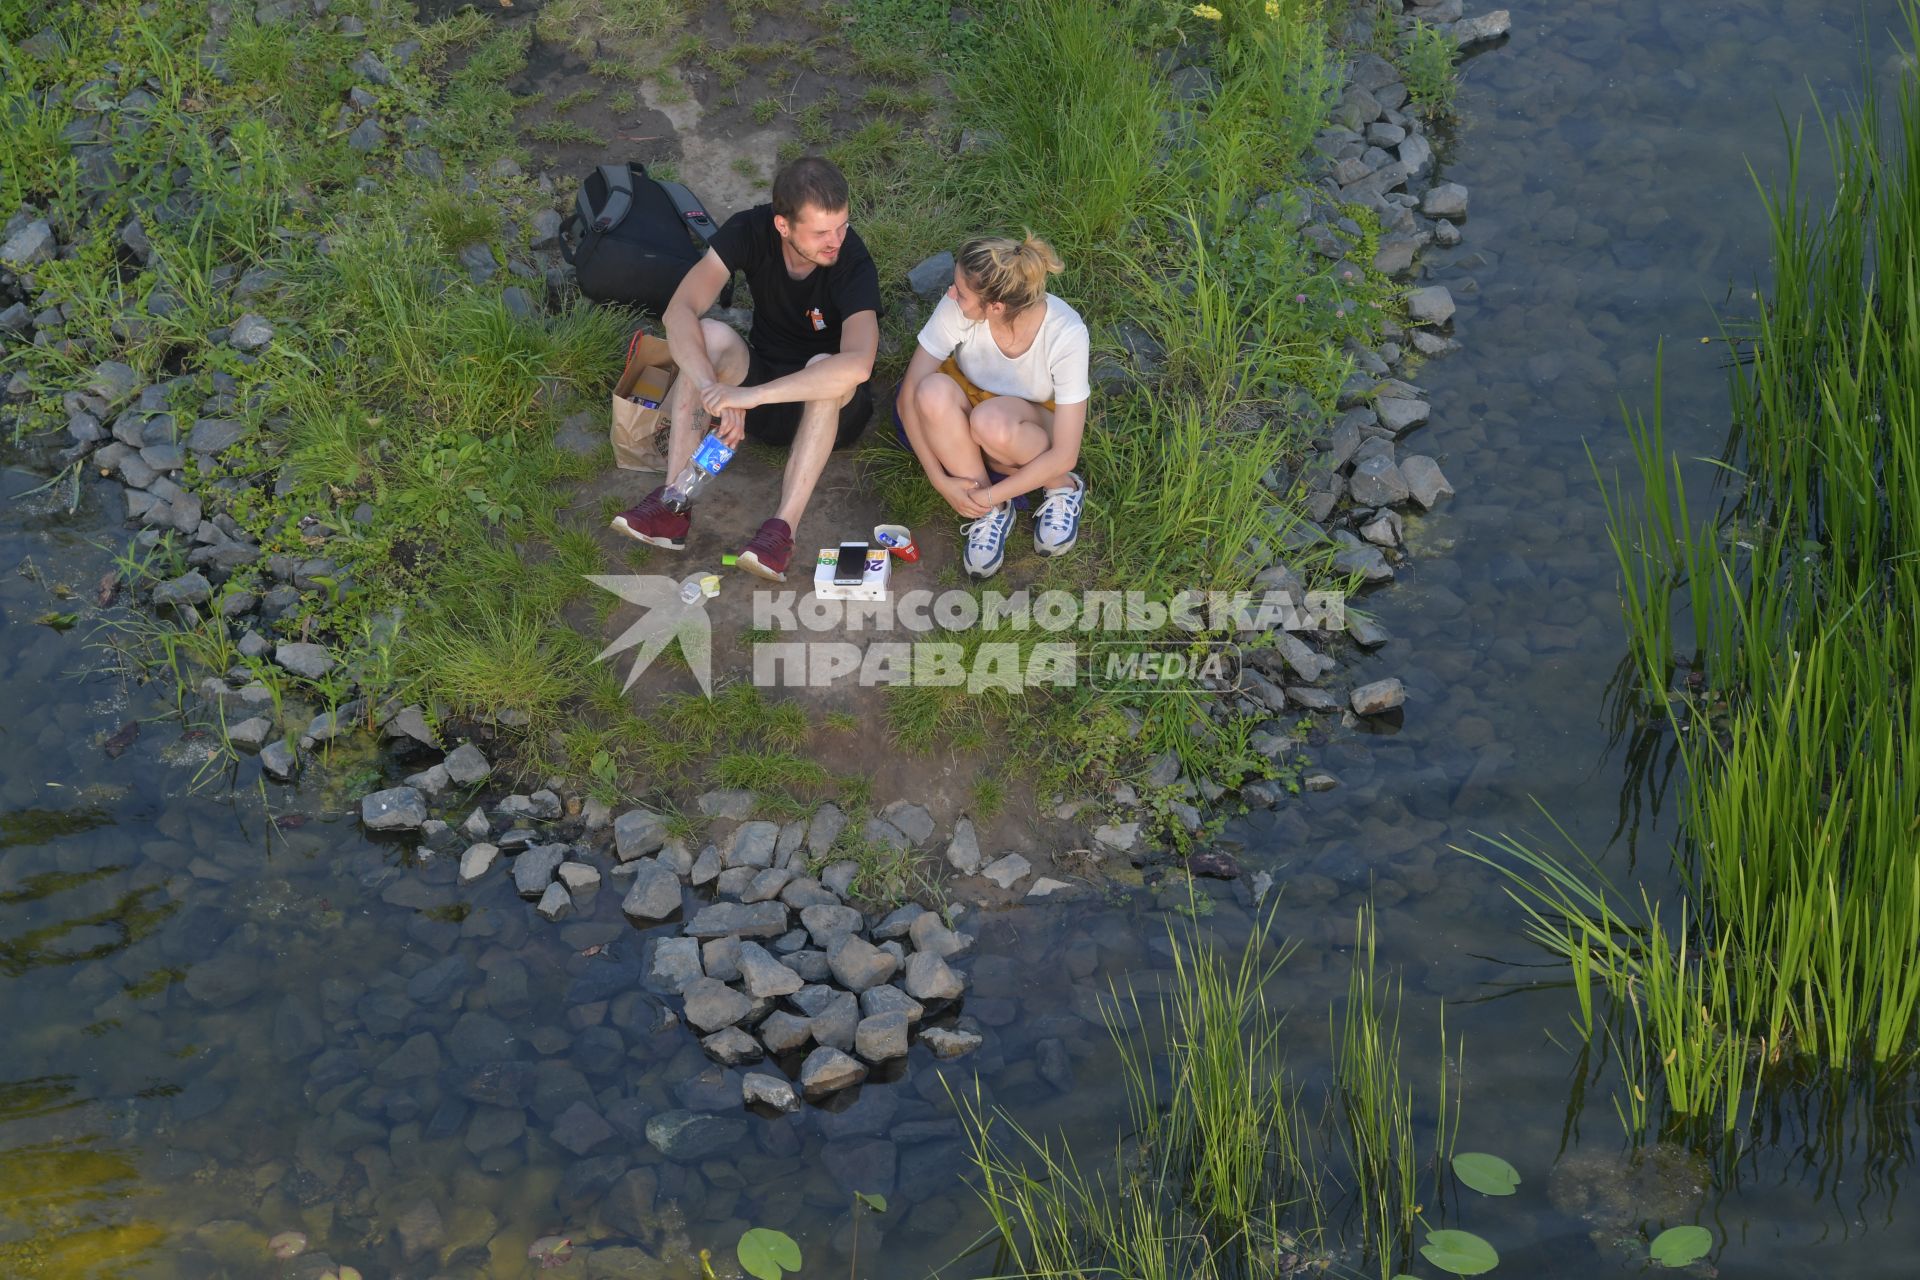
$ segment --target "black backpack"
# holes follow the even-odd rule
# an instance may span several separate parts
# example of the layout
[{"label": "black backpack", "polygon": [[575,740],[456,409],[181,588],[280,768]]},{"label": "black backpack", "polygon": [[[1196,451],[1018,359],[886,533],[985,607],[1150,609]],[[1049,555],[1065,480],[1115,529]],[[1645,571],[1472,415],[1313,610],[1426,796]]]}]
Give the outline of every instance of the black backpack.
[{"label": "black backpack", "polygon": [[[583,180],[574,216],[563,226],[560,241],[562,255],[573,268],[582,294],[597,303],[640,307],[660,317],[686,272],[706,254],[707,243],[718,230],[700,200],[684,185],[651,177],[640,162],[600,166]],[[731,306],[732,285],[730,280],[719,300],[722,306]]]}]

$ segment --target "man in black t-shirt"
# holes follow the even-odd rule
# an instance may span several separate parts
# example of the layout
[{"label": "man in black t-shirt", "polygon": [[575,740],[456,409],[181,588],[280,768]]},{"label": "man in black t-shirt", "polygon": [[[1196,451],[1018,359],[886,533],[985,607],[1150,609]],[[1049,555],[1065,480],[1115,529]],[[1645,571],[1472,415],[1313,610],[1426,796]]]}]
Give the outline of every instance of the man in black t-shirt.
[{"label": "man in black t-shirt", "polygon": [[[674,478],[686,466],[708,425],[730,447],[747,437],[790,448],[778,510],[738,555],[739,566],[770,580],[784,581],[794,544],[793,533],[831,452],[856,440],[871,414],[870,378],[877,350],[880,297],[876,266],[849,222],[847,184],[838,169],[823,158],[807,157],[791,163],[774,178],[771,203],[732,216],[712,239],[707,255],[685,276],[664,313],[665,333],[679,371],[672,399],[667,475]],[[683,550],[690,525],[689,512],[669,510],[662,501],[664,486],[612,521],[615,529],[648,544]],[[745,273],[753,301],[753,324],[745,342],[725,323],[701,319],[736,270]]]}]

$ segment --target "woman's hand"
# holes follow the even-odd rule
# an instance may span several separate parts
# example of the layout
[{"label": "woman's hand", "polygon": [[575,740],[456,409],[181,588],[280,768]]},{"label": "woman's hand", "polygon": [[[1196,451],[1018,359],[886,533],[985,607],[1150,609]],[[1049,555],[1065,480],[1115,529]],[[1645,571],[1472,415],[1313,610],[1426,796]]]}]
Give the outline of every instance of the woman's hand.
[{"label": "woman's hand", "polygon": [[977,519],[986,514],[992,507],[980,504],[975,495],[985,488],[969,478],[944,475],[931,481],[937,492],[945,499],[955,512],[968,519]]}]

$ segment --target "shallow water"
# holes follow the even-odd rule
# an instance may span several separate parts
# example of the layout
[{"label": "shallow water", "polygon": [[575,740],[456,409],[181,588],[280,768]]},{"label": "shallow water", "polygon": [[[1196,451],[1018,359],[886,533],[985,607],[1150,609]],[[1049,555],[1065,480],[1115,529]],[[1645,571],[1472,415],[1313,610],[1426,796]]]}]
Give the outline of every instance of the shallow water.
[{"label": "shallow water", "polygon": [[[974,1079],[1018,1117],[1108,1147],[1124,1107],[1096,1004],[1111,978],[1164,971],[1166,914],[1092,904],[985,919],[968,1008],[990,1031],[982,1053],[941,1069],[918,1047],[900,1081],[865,1089],[847,1110],[735,1125],[712,1155],[682,1165],[618,1138],[577,1159],[555,1142],[555,1119],[584,1100],[622,1129],[670,1107],[730,1103],[687,1031],[660,1027],[661,1003],[634,988],[640,948],[611,891],[560,928],[540,925],[500,877],[479,894],[453,890],[450,866],[403,867],[404,847],[369,843],[320,788],[260,788],[252,762],[222,777],[205,741],[169,720],[169,690],[102,675],[92,595],[122,537],[91,490],[72,516],[25,471],[5,472],[0,659],[0,958],[8,1034],[0,1074],[0,1275],[277,1276],[265,1238],[291,1228],[370,1276],[532,1275],[526,1245],[546,1233],[627,1222],[650,1249],[729,1245],[748,1223],[791,1230],[824,1276],[852,1188],[889,1191],[892,1211],[861,1226],[864,1272],[919,1275],[953,1257],[984,1225],[973,1195],[953,1182],[962,1153],[945,1086]],[[1570,1208],[1623,1150],[1604,1065],[1582,1092],[1565,990],[1540,986],[1512,908],[1489,873],[1447,849],[1482,832],[1532,833],[1558,849],[1552,821],[1612,869],[1666,882],[1665,827],[1608,726],[1607,687],[1624,652],[1592,458],[1607,472],[1627,461],[1620,406],[1649,411],[1656,344],[1664,341],[1668,436],[1682,453],[1716,454],[1727,415],[1714,308],[1748,291],[1765,265],[1765,227],[1746,166],[1771,176],[1785,153],[1774,107],[1839,106],[1860,75],[1858,12],[1803,3],[1666,6],[1634,0],[1617,6],[1516,5],[1513,39],[1469,62],[1445,174],[1473,193],[1465,243],[1426,262],[1458,298],[1461,352],[1421,371],[1435,414],[1415,446],[1439,456],[1460,496],[1413,526],[1416,554],[1397,585],[1367,601],[1398,638],[1370,662],[1409,685],[1405,725],[1319,750],[1342,785],[1237,827],[1248,863],[1273,869],[1284,889],[1277,927],[1302,942],[1275,995],[1296,1009],[1289,1055],[1311,1083],[1325,1054],[1327,1002],[1345,988],[1354,909],[1369,895],[1380,904],[1383,953],[1406,974],[1409,1066],[1425,1081],[1439,1003],[1465,1046],[1463,1144],[1505,1154],[1527,1179],[1513,1200],[1470,1202],[1452,1222],[1493,1238],[1513,1275],[1582,1276],[1634,1271],[1636,1257]],[[1908,1275],[1920,1233],[1898,1196],[1917,1121],[1913,1092],[1860,1086],[1778,1108],[1765,1141],[1714,1171],[1699,1220],[1719,1233],[1725,1275]],[[470,1068],[504,1054],[535,1064],[522,1108],[494,1106]],[[1205,927],[1232,943],[1249,932],[1245,909],[1223,889]],[[32,620],[68,610],[84,615],[66,634]],[[117,759],[103,745],[133,721],[139,734]],[[1895,10],[1876,1],[1863,21],[1878,36]],[[983,1274],[983,1257],[945,1274]]]}]

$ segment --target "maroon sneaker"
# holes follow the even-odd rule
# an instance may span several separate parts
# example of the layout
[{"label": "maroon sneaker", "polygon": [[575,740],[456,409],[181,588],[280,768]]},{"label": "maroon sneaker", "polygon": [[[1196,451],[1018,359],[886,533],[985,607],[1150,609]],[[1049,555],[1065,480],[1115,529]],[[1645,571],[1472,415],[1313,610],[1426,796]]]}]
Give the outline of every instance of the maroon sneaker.
[{"label": "maroon sneaker", "polygon": [[673,550],[684,550],[690,526],[690,515],[685,512],[676,513],[668,509],[661,500],[666,486],[662,486],[649,493],[637,506],[615,516],[611,522],[613,529],[644,543]]},{"label": "maroon sneaker", "polygon": [[759,530],[738,555],[736,562],[739,567],[771,581],[784,582],[794,545],[789,525],[781,519],[771,517],[761,525]]}]

